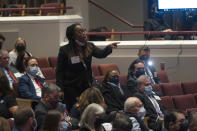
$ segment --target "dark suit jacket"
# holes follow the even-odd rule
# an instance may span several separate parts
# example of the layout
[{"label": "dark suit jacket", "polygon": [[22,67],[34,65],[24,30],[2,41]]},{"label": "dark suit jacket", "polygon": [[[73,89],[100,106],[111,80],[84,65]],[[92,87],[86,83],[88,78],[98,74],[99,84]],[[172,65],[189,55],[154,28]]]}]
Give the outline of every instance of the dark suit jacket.
[{"label": "dark suit jacket", "polygon": [[[8,68],[15,78],[17,79],[17,77],[13,74],[18,73],[18,70],[14,67],[9,65]],[[5,72],[4,72],[2,67],[0,67],[0,72],[3,72],[5,75]]]},{"label": "dark suit jacket", "polygon": [[[139,98],[142,102],[144,105],[144,109],[145,107],[147,114],[146,112],[146,116],[150,118],[148,122],[149,128],[157,130],[161,128],[160,121],[158,120],[157,119],[158,116],[156,111],[152,103],[149,99],[144,93],[138,92],[139,93],[135,93],[134,96],[135,97]],[[161,103],[161,102],[157,100],[158,103],[161,111],[162,111],[163,114],[165,114],[165,109]]]},{"label": "dark suit jacket", "polygon": [[[40,100],[42,98],[36,95],[36,91],[34,86],[32,82],[30,77],[26,74],[24,75],[20,78],[19,77],[18,90],[19,95],[21,98],[30,99]],[[37,77],[38,79],[42,86],[44,83],[44,79],[38,76]]]},{"label": "dark suit jacket", "polygon": [[[69,44],[62,46],[59,51],[57,64],[56,75],[56,84],[64,91],[65,95],[65,102],[67,106],[68,111],[76,101],[76,97],[77,97],[86,89],[90,87],[88,83],[92,83],[92,70],[91,68],[92,56],[99,58],[104,58],[108,56],[112,51],[112,48],[108,46],[106,48],[102,49],[97,48],[93,43],[86,43],[86,45],[82,47],[83,58],[84,63],[81,61],[75,63],[73,62],[72,64],[72,58],[75,56],[79,56],[79,51],[77,50],[76,43],[74,42],[69,42]],[[90,46],[91,50],[89,56],[86,56],[85,53],[86,48],[89,48]]]},{"label": "dark suit jacket", "polygon": [[105,112],[110,113],[112,111],[116,111],[123,110],[124,105],[123,105],[126,98],[124,95],[122,95],[118,87],[115,87],[106,82],[104,83],[103,83],[101,88],[100,89],[101,92],[105,100],[105,102],[107,105],[107,111]]}]

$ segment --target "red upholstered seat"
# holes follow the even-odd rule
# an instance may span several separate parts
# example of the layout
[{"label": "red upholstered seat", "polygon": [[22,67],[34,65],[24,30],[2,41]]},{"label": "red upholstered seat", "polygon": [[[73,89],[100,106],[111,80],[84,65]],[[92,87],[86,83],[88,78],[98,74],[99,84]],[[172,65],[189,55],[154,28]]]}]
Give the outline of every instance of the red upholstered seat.
[{"label": "red upholstered seat", "polygon": [[55,80],[56,79],[56,75],[54,69],[52,67],[48,67],[46,68],[41,68],[41,70],[46,80]]},{"label": "red upholstered seat", "polygon": [[161,97],[161,101],[165,108],[166,107],[168,109],[175,109],[175,106],[172,100],[172,97],[170,96],[163,96],[165,97]]},{"label": "red upholstered seat", "polygon": [[92,75],[95,76],[100,76],[100,71],[99,73],[98,65],[93,64],[91,65],[92,71]]},{"label": "red upholstered seat", "polygon": [[186,109],[186,112],[189,114],[193,112],[197,112],[197,108],[188,108],[190,109]]},{"label": "red upholstered seat", "polygon": [[194,95],[190,94],[185,95],[173,96],[172,98],[176,109],[184,110],[184,111],[189,108],[197,108],[197,105],[195,100]]},{"label": "red upholstered seat", "polygon": [[161,92],[162,92],[162,91],[159,84],[153,84],[152,87]]},{"label": "red upholstered seat", "polygon": [[39,67],[42,68],[50,67],[48,60],[46,57],[40,57],[42,58],[37,58],[38,64]]},{"label": "red upholstered seat", "polygon": [[197,81],[192,81],[190,82],[182,82],[182,85],[181,83],[184,93],[187,94],[192,94],[197,93]]},{"label": "red upholstered seat", "polygon": [[127,75],[121,75],[119,76],[120,80],[120,83],[122,86],[126,86],[127,84]]},{"label": "red upholstered seat", "polygon": [[97,79],[99,83],[102,83],[104,79],[104,76],[95,76],[95,79]]},{"label": "red upholstered seat", "polygon": [[157,75],[160,80],[161,83],[169,83],[169,80],[166,72],[164,71],[160,71],[162,72],[157,72]]},{"label": "red upholstered seat", "polygon": [[55,57],[48,57],[48,59],[50,66],[51,67],[55,68],[57,64],[57,56]]},{"label": "red upholstered seat", "polygon": [[168,96],[183,95],[184,94],[182,88],[181,87],[181,83],[162,83],[161,85],[162,91],[164,96]]},{"label": "red upholstered seat", "polygon": [[120,74],[120,71],[117,65],[117,64],[112,63],[110,64],[100,64],[98,65],[99,69],[101,75],[105,75],[107,72],[107,71],[112,69],[117,70]]},{"label": "red upholstered seat", "polygon": [[63,8],[64,6],[64,4],[60,3],[45,3],[47,4],[42,4],[41,7],[56,7],[57,9],[50,9],[40,10],[40,14],[41,16],[52,15],[63,15],[63,9],[58,9],[59,8]]}]

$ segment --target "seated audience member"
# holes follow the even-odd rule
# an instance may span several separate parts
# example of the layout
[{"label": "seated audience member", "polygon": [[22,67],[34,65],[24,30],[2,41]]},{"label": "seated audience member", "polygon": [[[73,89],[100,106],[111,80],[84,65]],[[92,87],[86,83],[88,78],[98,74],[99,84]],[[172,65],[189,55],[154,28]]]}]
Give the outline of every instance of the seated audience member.
[{"label": "seated audience member", "polygon": [[0,50],[1,50],[5,41],[6,40],[4,36],[0,33]]},{"label": "seated audience member", "polygon": [[49,111],[45,118],[44,123],[42,126],[41,130],[38,131],[66,131],[67,129],[67,125],[62,114],[58,111],[56,110],[53,110]]},{"label": "seated audience member", "polygon": [[132,121],[133,127],[131,131],[147,131],[149,130],[144,123],[144,121],[143,121],[146,114],[146,111],[143,105],[143,104],[138,98],[134,97],[131,97],[127,98],[127,99],[124,104],[124,109],[125,115],[129,117]]},{"label": "seated audience member", "polygon": [[8,119],[9,118],[11,118],[13,114],[16,110],[18,108],[16,100],[16,98],[15,98],[13,93],[9,85],[9,82],[6,76],[1,71],[0,74],[0,116],[1,116]]},{"label": "seated audience member", "polygon": [[78,101],[72,108],[70,112],[71,117],[73,117],[79,120],[80,120],[81,115],[82,113],[88,105],[92,103],[96,103],[100,105],[105,109],[106,109],[106,105],[103,97],[99,89],[95,87],[91,87],[93,88],[89,88],[87,89],[83,92],[82,93],[78,99]]},{"label": "seated audience member", "polygon": [[169,111],[165,114],[164,121],[164,126],[165,128],[161,131],[187,131],[188,129],[188,121],[185,117],[184,113],[181,111],[175,110],[171,110],[173,111]]},{"label": "seated audience member", "polygon": [[116,118],[115,119],[112,124],[112,131],[131,131],[133,127],[132,121],[133,120],[129,119],[130,118],[122,114]]},{"label": "seated audience member", "polygon": [[189,131],[197,131],[197,112],[191,112],[189,116]]},{"label": "seated audience member", "polygon": [[134,93],[138,92],[137,86],[138,84],[137,78],[142,75],[145,75],[144,66],[144,65],[143,61],[142,61],[138,59],[137,59],[133,61],[130,66],[128,70],[127,87],[129,91],[131,97]]},{"label": "seated audience member", "polygon": [[17,56],[20,54],[18,53],[25,52],[29,55],[31,56],[31,54],[26,51],[26,42],[23,38],[19,37],[18,37],[15,43],[15,49],[14,49],[10,52],[9,53],[9,58],[10,56],[9,63],[9,64],[15,66],[16,64],[16,62]]},{"label": "seated audience member", "polygon": [[[145,75],[149,77],[150,80],[150,77],[146,74],[145,70],[145,66],[143,61],[139,59],[137,59],[133,61],[130,66],[128,70],[127,86],[128,92],[129,90],[129,95],[131,96],[138,91],[137,84],[138,84],[137,77],[138,79],[141,75]],[[153,89],[153,90],[157,95],[162,96],[162,93],[158,90],[154,88]]]},{"label": "seated audience member", "polygon": [[154,65],[149,63],[150,55],[150,49],[147,45],[143,45],[145,46],[140,47],[138,51],[138,55],[139,59],[143,61],[145,66],[145,75],[149,76],[151,83],[152,84],[160,84],[159,78],[157,77],[157,73],[155,67],[153,66]]},{"label": "seated audience member", "polygon": [[[17,57],[16,62],[15,68],[16,66],[16,68],[19,72],[17,76],[16,77],[18,78],[25,74],[26,72],[26,63],[28,62],[26,62],[31,56],[26,52],[20,52]],[[45,78],[44,77],[39,67],[38,66],[38,71],[37,75],[41,77],[41,78]]]},{"label": "seated audience member", "polygon": [[10,125],[7,119],[6,119],[2,117],[0,117],[0,131],[11,131]]},{"label": "seated audience member", "polygon": [[104,98],[105,102],[107,105],[107,111],[105,112],[110,113],[112,111],[124,110],[123,109],[123,104],[126,98],[125,99],[125,94],[122,87],[121,87],[119,79],[119,74],[117,70],[109,70],[106,74],[103,81],[102,86],[100,89],[101,92]]},{"label": "seated audience member", "polygon": [[22,98],[28,99],[32,99],[39,100],[41,99],[41,88],[42,88],[44,83],[44,79],[40,77],[37,75],[38,71],[38,63],[36,59],[37,58],[32,57],[30,58],[26,61],[27,63],[26,65],[27,73],[19,78],[18,89],[19,96]]},{"label": "seated audience member", "polygon": [[104,131],[104,129],[102,125],[103,121],[103,119],[105,112],[104,108],[98,104],[94,103],[93,103],[89,105],[88,105],[84,111],[83,111],[80,122],[79,123],[80,130],[78,131]]},{"label": "seated audience member", "polygon": [[60,88],[56,85],[51,83],[47,83],[43,86],[42,91],[42,98],[38,105],[35,108],[35,113],[36,119],[38,123],[38,130],[42,125],[43,123],[48,112],[48,111],[52,110],[56,110],[64,114],[66,120],[70,121],[70,124],[68,121],[68,126],[69,124],[71,125],[72,123],[72,128],[75,128],[76,124],[77,126],[77,121],[73,118],[69,118],[71,117],[67,116],[67,112],[66,105],[59,102],[59,94]]},{"label": "seated audience member", "polygon": [[36,129],[37,124],[34,113],[32,109],[28,107],[19,107],[14,113],[14,123],[15,125],[12,131],[35,131]]},{"label": "seated audience member", "polygon": [[161,130],[162,124],[164,117],[165,110],[161,103],[160,102],[160,97],[155,94],[152,90],[152,88],[150,80],[147,76],[143,75],[141,75],[138,79],[138,86],[139,92],[135,93],[134,96],[135,97],[139,98],[142,102],[144,105],[145,110],[146,108],[146,116],[149,117],[148,124],[149,128],[153,129],[154,130]]},{"label": "seated audience member", "polygon": [[12,87],[13,89],[13,84],[17,83],[18,81],[15,75],[18,71],[13,67],[7,64],[9,64],[9,56],[7,50],[0,50],[0,72],[4,73],[7,77],[9,81],[11,89]]}]

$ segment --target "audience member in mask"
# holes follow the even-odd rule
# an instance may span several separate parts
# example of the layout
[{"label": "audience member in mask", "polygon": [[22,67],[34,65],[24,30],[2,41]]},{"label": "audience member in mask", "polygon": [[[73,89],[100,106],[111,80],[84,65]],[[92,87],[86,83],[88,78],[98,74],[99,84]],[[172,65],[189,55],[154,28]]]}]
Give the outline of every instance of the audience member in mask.
[{"label": "audience member in mask", "polygon": [[131,131],[147,131],[149,130],[144,123],[144,118],[146,114],[146,111],[141,100],[135,97],[131,97],[127,98],[127,99],[124,104],[124,109],[125,115],[129,117],[132,121],[133,127]]},{"label": "audience member in mask", "polygon": [[[170,110],[172,111],[168,111],[165,115],[164,120],[164,126],[165,128],[161,131],[188,131],[188,125],[189,127],[188,121],[185,117],[184,113],[182,111],[174,110]],[[189,130],[192,131],[197,131],[195,130]]]},{"label": "audience member in mask", "polygon": [[15,48],[10,52],[9,53],[10,61],[9,59],[9,64],[15,66],[16,65],[16,61],[17,57],[19,54],[19,53],[24,52],[29,53],[27,54],[31,56],[31,54],[30,53],[26,51],[26,42],[23,38],[19,37],[19,39],[18,37],[15,43]]},{"label": "audience member in mask", "polygon": [[5,41],[6,40],[4,36],[0,33],[0,50],[1,50]]},{"label": "audience member in mask", "polygon": [[67,128],[68,125],[67,124],[66,120],[64,118],[63,114],[56,110],[53,110],[49,111],[45,118],[45,119],[42,126],[41,130],[38,131],[68,131]]},{"label": "audience member in mask", "polygon": [[149,117],[148,123],[148,127],[154,130],[161,130],[162,126],[162,123],[164,118],[165,108],[162,106],[160,97],[157,95],[152,91],[153,89],[151,85],[150,79],[145,75],[141,75],[138,79],[138,88],[139,92],[135,93],[134,96],[135,97],[139,98],[142,102],[144,105],[145,110],[146,108],[146,116]]},{"label": "audience member in mask", "polygon": [[106,73],[106,74],[103,81],[102,86],[100,89],[101,92],[104,98],[105,102],[107,106],[107,111],[106,109],[107,114],[111,112],[112,111],[124,110],[123,109],[123,104],[126,98],[125,94],[125,90],[124,89],[120,84],[119,76],[119,72],[116,70],[112,70],[114,69],[110,70]]},{"label": "audience member in mask", "polygon": [[[171,30],[168,24],[167,24],[163,18],[164,14],[165,13],[160,11],[160,13],[157,9],[157,5],[155,4],[153,4],[152,7],[151,12],[152,10],[151,14],[152,12],[151,16],[152,14],[151,18],[147,19],[144,23],[144,31],[156,31],[171,32],[172,30],[172,28]],[[145,35],[145,38],[148,40],[156,39],[160,40],[164,40],[164,39],[168,40],[172,39],[172,36],[170,35]]]},{"label": "audience member in mask", "polygon": [[127,82],[127,86],[130,96],[131,96],[138,91],[137,86],[138,83],[137,78],[141,76],[141,75],[145,75],[144,62],[139,59],[137,59],[133,61],[130,66],[128,70]]},{"label": "audience member in mask", "polygon": [[77,120],[68,116],[67,112],[66,105],[59,102],[59,93],[60,89],[57,85],[50,83],[45,83],[42,89],[42,98],[38,105],[35,108],[35,113],[36,119],[38,123],[38,129],[40,129],[43,124],[44,121],[47,114],[50,110],[56,110],[62,113],[64,117],[64,119],[66,123],[66,126],[65,123],[62,123],[63,128],[73,129],[77,128],[78,122]]},{"label": "audience member in mask", "polygon": [[102,125],[103,122],[104,124],[103,116],[104,118],[105,111],[103,107],[95,103],[91,103],[93,104],[88,105],[84,111],[81,117],[81,119],[79,123],[79,127],[80,127],[79,131],[104,131],[104,129]]},{"label": "audience member in mask", "polygon": [[28,107],[19,107],[14,113],[13,118],[14,116],[14,127],[12,131],[36,131],[37,125],[37,124],[34,113],[32,109]]},{"label": "audience member in mask", "polygon": [[38,68],[38,63],[36,59],[37,58],[31,57],[26,61],[26,70],[27,68],[26,74],[22,76],[19,78],[18,89],[19,96],[22,98],[29,99],[40,100],[41,98],[41,88],[42,88],[44,83],[44,79],[37,75],[39,69]]},{"label": "audience member in mask", "polygon": [[57,64],[56,75],[56,84],[61,87],[62,95],[64,92],[64,102],[68,107],[69,111],[76,102],[76,98],[79,97],[82,92],[86,89],[90,87],[91,87],[92,79],[92,72],[91,65],[92,57],[100,58],[104,58],[111,54],[113,48],[117,48],[118,43],[114,43],[107,45],[104,49],[100,49],[97,47],[92,43],[87,41],[87,37],[86,33],[84,29],[79,23],[76,23],[69,26],[66,31],[66,35],[68,39],[69,43],[67,45],[60,47]]}]

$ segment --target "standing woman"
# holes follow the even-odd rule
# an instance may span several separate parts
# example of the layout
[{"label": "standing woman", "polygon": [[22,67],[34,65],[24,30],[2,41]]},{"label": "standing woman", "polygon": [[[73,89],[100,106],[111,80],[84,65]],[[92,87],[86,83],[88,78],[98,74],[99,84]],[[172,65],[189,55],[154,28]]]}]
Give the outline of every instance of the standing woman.
[{"label": "standing woman", "polygon": [[101,49],[97,48],[94,44],[87,41],[87,36],[84,29],[83,28],[80,24],[76,23],[77,24],[73,24],[67,28],[66,35],[69,41],[70,42],[66,45],[62,46],[59,51],[58,58],[56,74],[56,80],[57,85],[61,87],[61,88],[64,93],[64,101],[67,105],[67,109],[70,110],[72,106],[76,101],[76,97],[78,97],[85,89],[89,88],[92,82],[92,72],[91,68],[92,56],[99,58],[104,58],[108,56],[108,55],[112,53],[112,48],[116,48],[117,47],[117,43],[113,43],[107,46],[103,49]]}]

